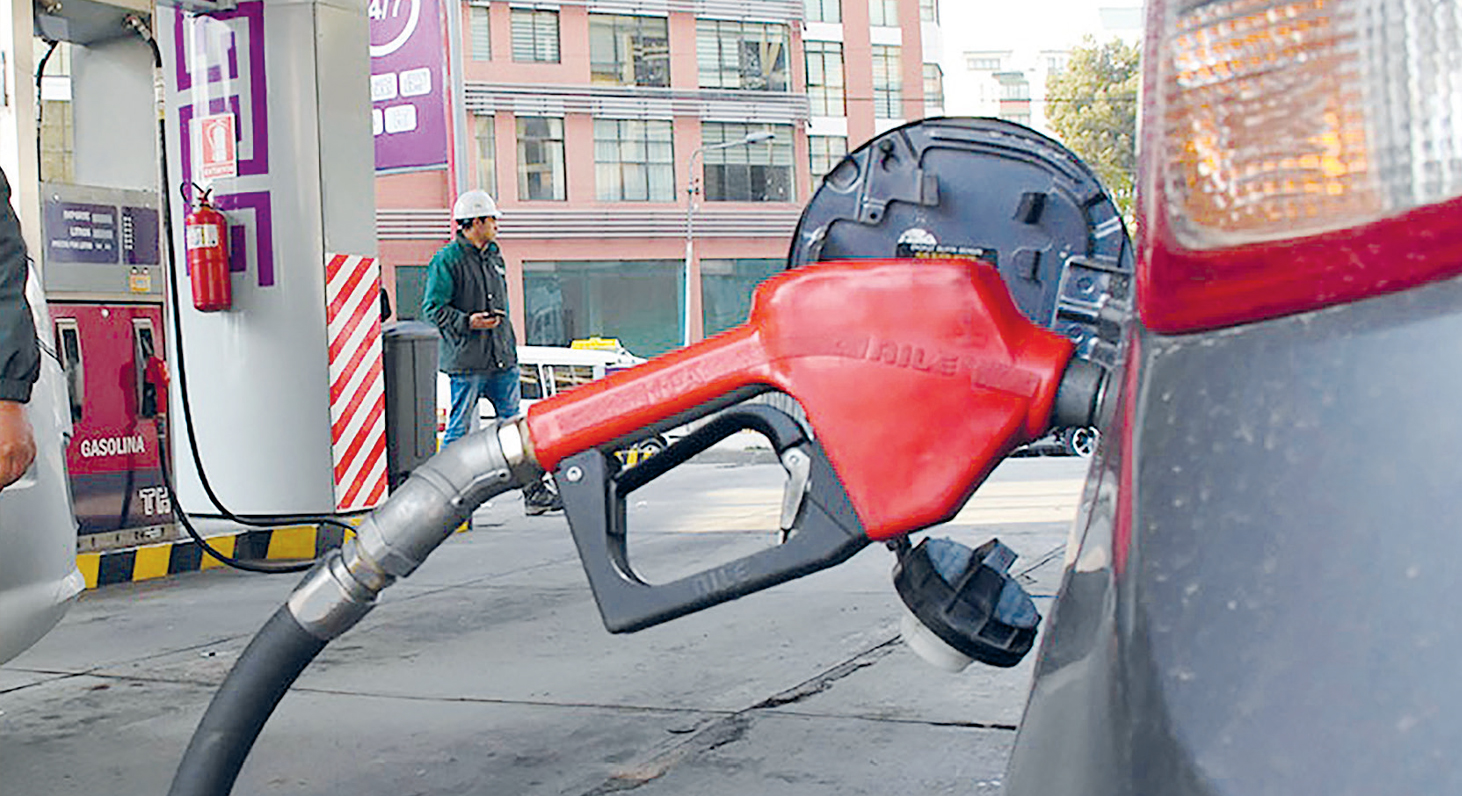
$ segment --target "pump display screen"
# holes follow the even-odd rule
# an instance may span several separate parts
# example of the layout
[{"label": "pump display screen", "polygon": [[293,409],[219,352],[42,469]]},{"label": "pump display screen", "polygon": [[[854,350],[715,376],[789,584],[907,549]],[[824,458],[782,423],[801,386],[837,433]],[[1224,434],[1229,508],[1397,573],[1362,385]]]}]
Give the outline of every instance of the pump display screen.
[{"label": "pump display screen", "polygon": [[118,263],[118,211],[116,206],[60,201],[48,201],[45,206],[45,222],[47,259],[51,262]]},{"label": "pump display screen", "polygon": [[51,298],[100,297],[130,300],[161,298],[160,213],[154,192],[45,182],[41,185],[42,205],[42,271],[46,291]]}]

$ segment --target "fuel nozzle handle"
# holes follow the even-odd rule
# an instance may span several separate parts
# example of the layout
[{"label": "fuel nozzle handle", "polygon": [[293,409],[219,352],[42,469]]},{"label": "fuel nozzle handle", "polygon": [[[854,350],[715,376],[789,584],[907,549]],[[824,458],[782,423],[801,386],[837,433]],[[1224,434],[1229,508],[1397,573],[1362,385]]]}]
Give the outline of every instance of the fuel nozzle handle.
[{"label": "fuel nozzle handle", "polygon": [[[962,260],[860,260],[817,264],[780,274],[758,287],[748,323],[729,332],[535,404],[525,418],[533,456],[545,469],[554,470],[568,457],[593,449],[608,450],[651,430],[692,420],[757,392],[776,389],[794,396],[805,410],[816,437],[871,541],[890,539],[950,518],[1007,452],[1047,432],[1073,349],[1072,342],[1027,320],[1016,307],[998,271],[985,264]],[[1078,415],[1082,390],[1073,389],[1065,414]]]}]

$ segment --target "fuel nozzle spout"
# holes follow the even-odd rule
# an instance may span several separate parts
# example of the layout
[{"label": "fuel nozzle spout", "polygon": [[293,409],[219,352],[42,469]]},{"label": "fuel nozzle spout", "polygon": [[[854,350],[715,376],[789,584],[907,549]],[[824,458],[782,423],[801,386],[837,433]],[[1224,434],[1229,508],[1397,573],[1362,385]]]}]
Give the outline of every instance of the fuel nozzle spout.
[{"label": "fuel nozzle spout", "polygon": [[1052,428],[1094,427],[1100,414],[1101,403],[1105,395],[1108,370],[1099,364],[1079,357],[1073,357],[1066,366],[1059,384],[1052,413],[1051,424]]}]

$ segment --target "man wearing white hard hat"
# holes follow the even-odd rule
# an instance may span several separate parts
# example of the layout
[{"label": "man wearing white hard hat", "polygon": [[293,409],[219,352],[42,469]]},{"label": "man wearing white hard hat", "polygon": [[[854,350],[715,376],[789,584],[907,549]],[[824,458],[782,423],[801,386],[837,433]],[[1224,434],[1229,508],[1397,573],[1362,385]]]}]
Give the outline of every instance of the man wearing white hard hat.
[{"label": "man wearing white hard hat", "polygon": [[[440,331],[439,368],[449,376],[451,404],[442,445],[448,445],[476,428],[479,399],[488,398],[499,418],[517,416],[521,397],[515,334],[508,317],[506,265],[496,242],[499,211],[493,198],[481,190],[470,190],[458,197],[452,210],[456,233],[454,240],[436,253],[428,267],[422,314]],[[541,482],[524,489],[525,512],[533,515],[562,508],[561,499]]]}]

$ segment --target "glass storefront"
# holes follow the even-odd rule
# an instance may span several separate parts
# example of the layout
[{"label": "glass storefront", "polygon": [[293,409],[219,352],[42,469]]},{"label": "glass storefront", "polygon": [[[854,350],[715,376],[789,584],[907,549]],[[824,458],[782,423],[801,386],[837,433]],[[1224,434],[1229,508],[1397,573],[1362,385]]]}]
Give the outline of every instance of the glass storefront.
[{"label": "glass storefront", "polygon": [[422,300],[424,296],[427,267],[423,265],[397,265],[394,269],[396,285],[393,320],[428,320],[420,317]]},{"label": "glass storefront", "polygon": [[568,346],[572,340],[594,336],[618,338],[631,353],[649,358],[680,346],[682,338],[683,260],[616,260],[612,261],[525,261],[523,267],[527,345]]},{"label": "glass storefront", "polygon": [[701,261],[701,280],[705,335],[708,337],[746,322],[749,314],[754,290],[763,280],[786,269],[786,260],[773,258],[743,258],[739,259],[706,259]]},{"label": "glass storefront", "polygon": [[[567,346],[576,339],[598,336],[618,338],[629,351],[648,358],[679,347],[683,338],[683,260],[671,260],[581,261],[528,261],[524,263],[526,339],[522,343],[532,345]],[[762,281],[786,268],[784,258],[743,258],[739,259],[705,259],[701,261],[704,328],[707,337],[744,323],[748,318],[753,292]],[[425,266],[396,266],[396,320],[418,317],[426,272]]]}]

